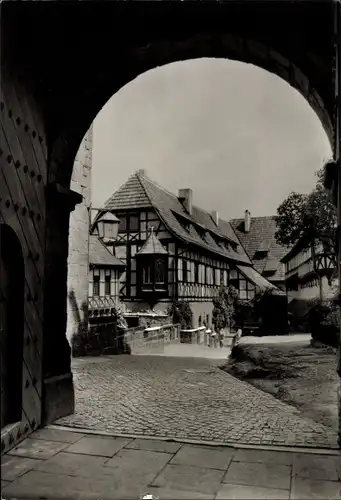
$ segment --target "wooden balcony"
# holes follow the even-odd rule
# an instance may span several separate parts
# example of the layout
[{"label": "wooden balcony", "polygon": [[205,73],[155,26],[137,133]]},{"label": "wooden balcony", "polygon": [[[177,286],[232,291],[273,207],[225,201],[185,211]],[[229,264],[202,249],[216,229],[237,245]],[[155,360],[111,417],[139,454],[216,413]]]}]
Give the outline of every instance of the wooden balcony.
[{"label": "wooden balcony", "polygon": [[105,316],[107,317],[113,315],[114,310],[117,306],[119,302],[119,296],[114,296],[108,295],[106,296],[95,296],[89,297],[88,302],[88,313],[90,318],[93,317]]},{"label": "wooden balcony", "polygon": [[311,257],[294,268],[293,268],[286,272],[286,280],[297,273],[298,279],[302,279],[303,278],[311,273],[314,273],[322,275],[328,275],[332,273],[337,265],[336,260],[335,254],[322,252],[315,255],[315,260]]}]

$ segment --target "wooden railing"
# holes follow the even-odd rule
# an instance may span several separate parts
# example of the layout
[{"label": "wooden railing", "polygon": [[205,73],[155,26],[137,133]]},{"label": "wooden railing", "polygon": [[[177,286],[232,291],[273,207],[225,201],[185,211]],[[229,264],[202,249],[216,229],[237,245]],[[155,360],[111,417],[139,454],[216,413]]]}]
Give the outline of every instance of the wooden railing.
[{"label": "wooden railing", "polygon": [[90,317],[97,316],[109,316],[114,312],[110,310],[117,307],[119,300],[118,296],[111,296],[93,296],[88,298],[88,308]]}]

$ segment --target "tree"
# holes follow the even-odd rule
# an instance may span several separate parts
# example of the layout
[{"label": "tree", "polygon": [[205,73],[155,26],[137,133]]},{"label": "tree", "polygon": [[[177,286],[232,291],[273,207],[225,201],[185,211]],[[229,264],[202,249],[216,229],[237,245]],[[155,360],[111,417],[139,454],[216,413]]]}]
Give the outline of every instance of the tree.
[{"label": "tree", "polygon": [[316,240],[322,241],[331,251],[335,251],[337,216],[336,208],[332,201],[328,192],[323,185],[323,180],[324,170],[322,169],[316,173],[317,179],[317,183],[315,189],[309,194],[304,194],[293,192],[283,202],[277,209],[276,221],[278,229],[275,236],[278,243],[285,246],[292,246],[302,238],[305,243],[307,248]]},{"label": "tree", "polygon": [[186,329],[191,329],[193,321],[193,314],[189,303],[185,301],[174,301],[170,307],[168,312],[172,319],[174,324],[180,324],[181,329],[185,330]]}]

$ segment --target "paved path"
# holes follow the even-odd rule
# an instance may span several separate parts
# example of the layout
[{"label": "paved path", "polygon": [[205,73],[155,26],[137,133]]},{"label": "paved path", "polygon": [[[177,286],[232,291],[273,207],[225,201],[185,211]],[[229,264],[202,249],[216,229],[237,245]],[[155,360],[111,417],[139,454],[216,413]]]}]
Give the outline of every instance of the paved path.
[{"label": "paved path", "polygon": [[298,410],[278,400],[266,393],[221,371],[218,367],[222,360],[157,356],[132,356],[126,355],[94,359],[76,359],[73,367],[76,393],[76,411],[74,415],[58,420],[63,425],[109,431],[114,433],[138,435],[157,436],[185,439],[195,439],[225,443],[270,444],[295,446],[328,447],[337,447],[336,436],[331,429],[301,416]]},{"label": "paved path", "polygon": [[230,347],[209,347],[204,345],[192,344],[185,344],[178,343],[174,344],[165,344],[163,348],[160,352],[147,352],[140,355],[146,355],[174,357],[199,358],[227,360],[231,352]]},{"label": "paved path", "polygon": [[188,500],[201,499],[221,500],[238,499],[279,499],[283,500],[324,499],[341,499],[340,475],[341,471],[340,454],[329,455],[243,449],[237,447],[195,446],[182,443],[156,440],[117,438],[92,435],[48,428],[37,432],[2,458],[2,498],[23,498],[109,500],[121,499],[138,500],[144,497],[163,500],[178,499]]}]

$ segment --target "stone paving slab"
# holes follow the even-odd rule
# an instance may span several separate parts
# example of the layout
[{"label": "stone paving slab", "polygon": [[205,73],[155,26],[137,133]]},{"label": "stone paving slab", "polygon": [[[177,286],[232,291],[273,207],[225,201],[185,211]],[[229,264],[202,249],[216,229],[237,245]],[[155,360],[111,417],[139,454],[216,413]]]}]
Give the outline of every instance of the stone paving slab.
[{"label": "stone paving slab", "polygon": [[235,452],[233,449],[228,449],[222,450],[202,448],[193,446],[184,445],[176,454],[174,458],[169,462],[173,465],[185,465],[209,468],[220,470],[227,470]]},{"label": "stone paving slab", "polygon": [[118,434],[128,434],[154,437],[157,441],[159,437],[220,442],[227,444],[233,443],[321,448],[337,448],[337,435],[332,429],[302,416],[299,410],[248,384],[235,378],[219,369],[221,361],[212,359],[148,356],[126,356],[105,357],[100,363],[84,359],[77,362],[73,368],[76,394],[76,411],[74,415],[61,419],[57,423],[68,426],[106,431]]},{"label": "stone paving slab", "polygon": [[39,430],[34,433],[34,439],[41,439],[49,441],[55,441],[63,443],[68,443],[72,444],[80,440],[80,439],[86,435],[77,432],[65,431],[60,429],[48,428],[44,428]]},{"label": "stone paving slab", "polygon": [[294,454],[289,452],[273,451],[259,450],[255,450],[239,449],[234,456],[234,461],[239,462],[266,463],[291,466],[293,464],[293,460]]},{"label": "stone paving slab", "polygon": [[265,487],[276,489],[290,490],[291,470],[290,466],[266,463],[234,462],[233,462],[228,469],[223,481],[223,483]]},{"label": "stone paving slab", "polygon": [[291,493],[291,500],[309,500],[314,499],[318,500],[325,499],[341,499],[341,485],[339,482],[327,481],[320,481],[309,478],[294,477],[293,481]]},{"label": "stone paving slab", "polygon": [[[28,456],[19,456],[7,454],[2,457],[2,498],[42,498],[49,500],[60,498],[64,499],[114,500],[119,499],[140,500],[143,495],[152,494],[160,500],[177,498],[185,500],[202,499],[220,500],[253,498],[258,499],[280,499],[302,500],[310,498],[325,498],[334,499],[341,498],[341,483],[339,479],[341,470],[341,456],[319,455],[294,452],[280,452],[265,450],[250,450],[231,447],[190,445],[183,443],[176,443],[138,439],[128,440],[124,446],[121,439],[102,436],[82,436],[75,444],[87,439],[97,443],[101,441],[99,452],[110,450],[111,457],[94,455],[97,445],[86,445],[87,454],[69,452],[74,445],[70,443],[73,433],[60,435],[66,447],[59,451],[53,450],[53,455],[43,459],[31,459],[32,445],[26,446],[23,441],[21,453]],[[165,451],[162,445],[177,445],[174,449]],[[44,449],[57,442],[44,440]],[[31,441],[38,441],[33,433]],[[113,445],[116,440],[119,445]]]},{"label": "stone paving slab", "polygon": [[228,500],[232,499],[239,500],[244,500],[248,499],[257,500],[289,500],[290,496],[289,490],[283,490],[264,487],[254,486],[250,486],[231,484],[224,484],[219,491],[216,497],[216,500]]},{"label": "stone paving slab", "polygon": [[37,459],[29,458],[28,457],[14,456],[8,454],[2,458],[1,469],[1,479],[7,481],[12,481],[23,475],[30,470],[34,469],[40,462],[43,464],[45,463],[44,459],[38,462]]},{"label": "stone paving slab", "polygon": [[182,445],[178,443],[156,440],[139,439],[135,439],[124,448],[129,448],[138,450],[142,450],[159,452],[172,453],[176,453],[180,449]]},{"label": "stone paving slab", "polygon": [[224,471],[205,468],[203,467],[196,467],[181,465],[167,465],[164,469],[151,484],[152,486],[165,487],[172,489],[178,489],[188,492],[189,499],[194,491],[215,496],[219,489],[224,475]]},{"label": "stone paving slab", "polygon": [[114,438],[109,438],[90,436],[92,437],[84,437],[75,443],[69,446],[66,450],[67,452],[71,453],[109,457],[107,458],[113,457],[114,454],[126,445],[130,443],[132,439]]},{"label": "stone paving slab", "polygon": [[69,443],[52,441],[32,438],[26,438],[25,440],[15,447],[8,454],[13,455],[38,459],[47,459],[53,456],[65,448],[69,446]]}]

